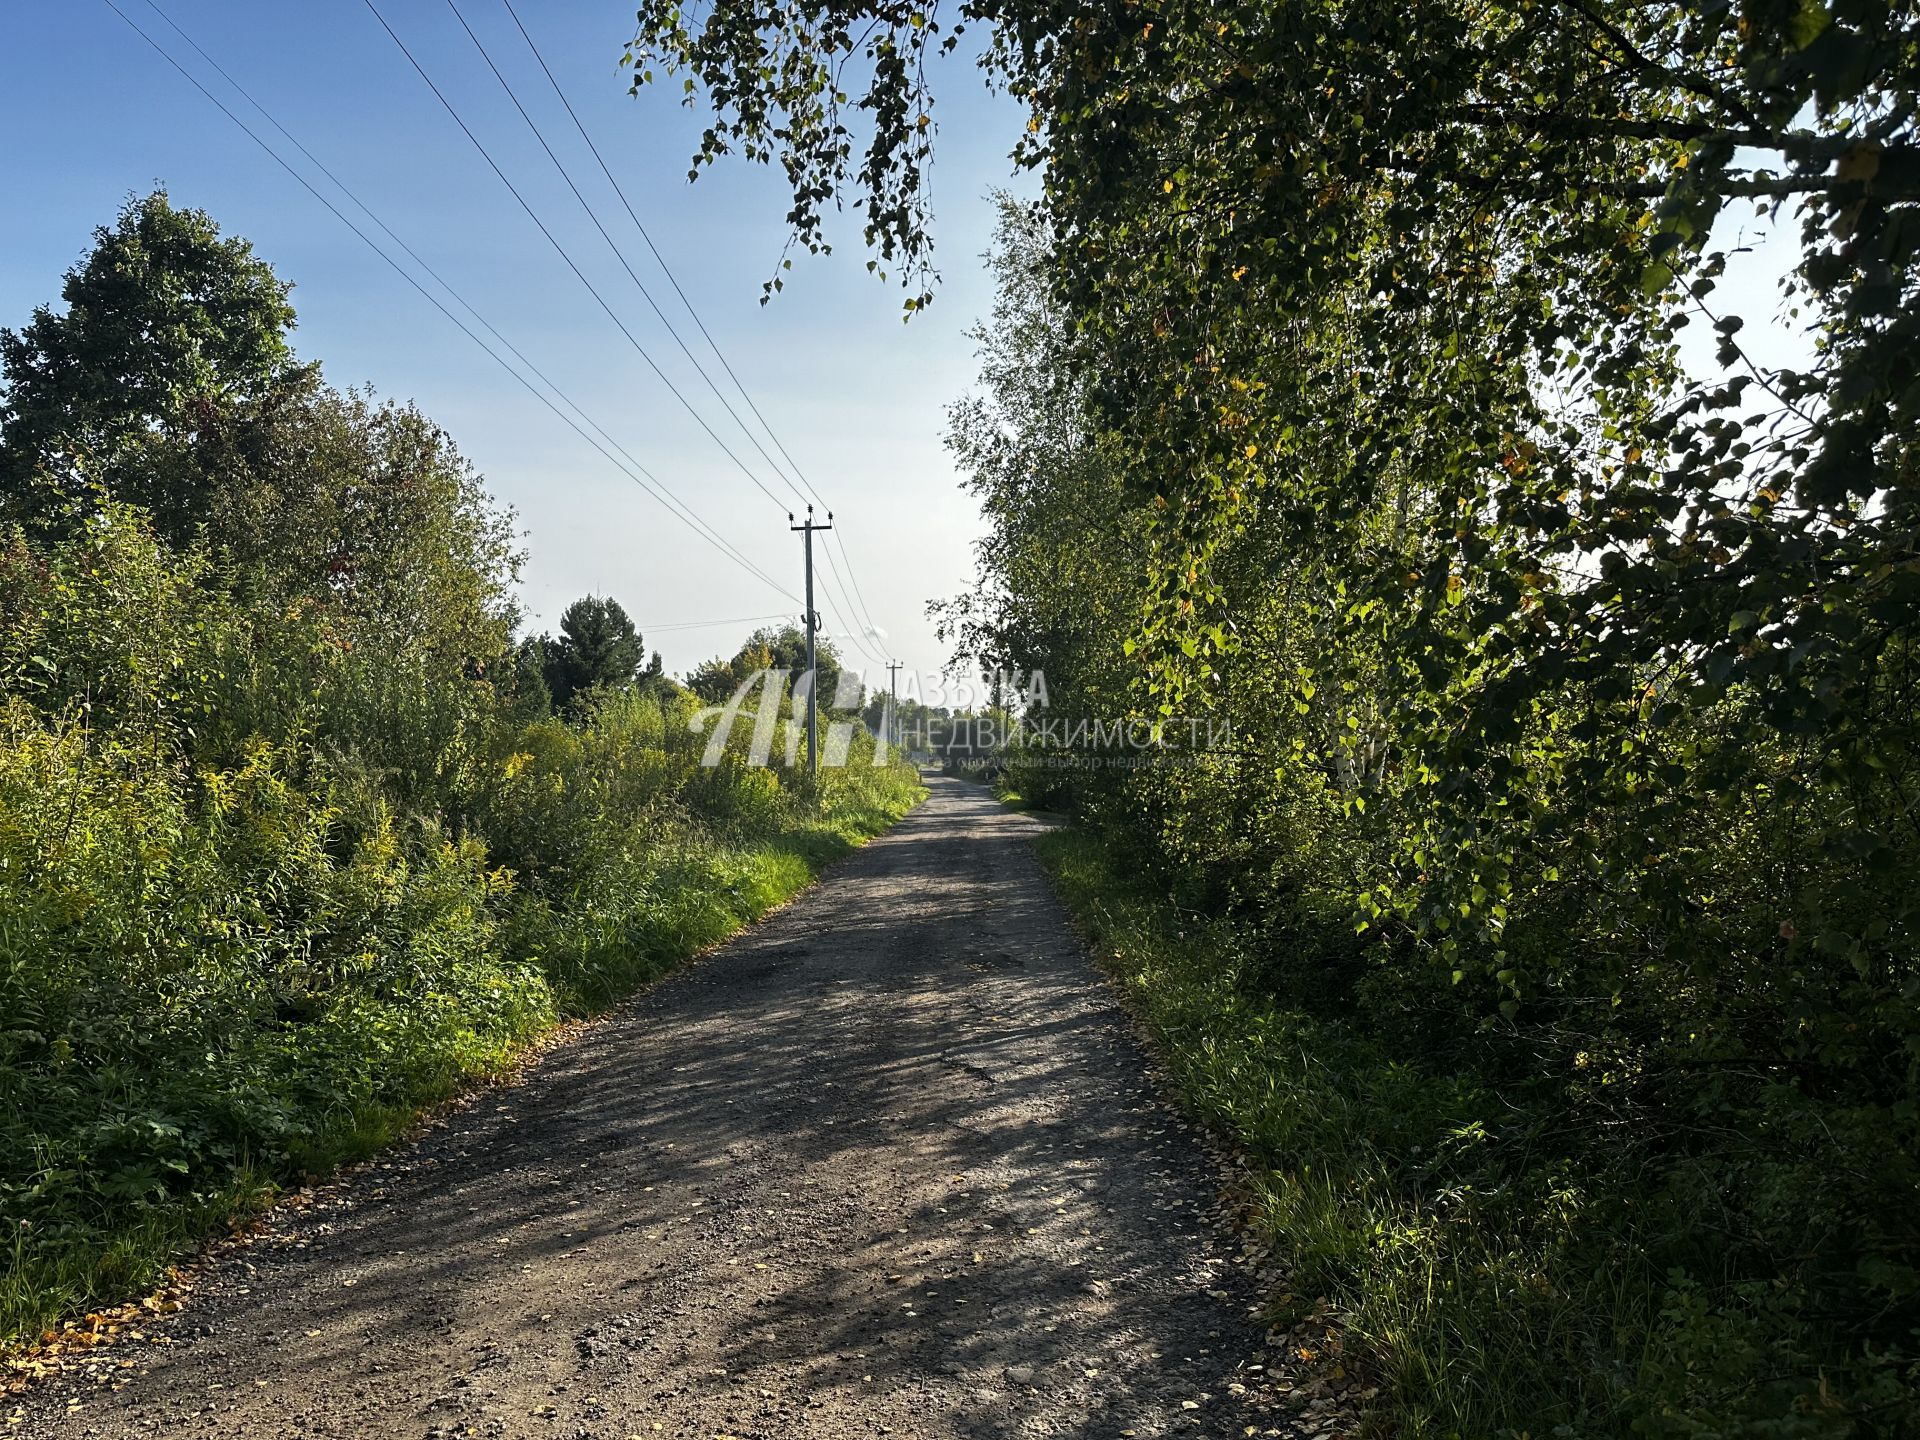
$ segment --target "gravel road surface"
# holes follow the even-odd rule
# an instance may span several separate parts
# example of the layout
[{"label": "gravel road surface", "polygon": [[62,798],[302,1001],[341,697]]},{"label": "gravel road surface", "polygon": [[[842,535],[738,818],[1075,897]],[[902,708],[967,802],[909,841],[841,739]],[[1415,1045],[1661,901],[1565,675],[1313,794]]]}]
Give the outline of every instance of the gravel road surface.
[{"label": "gravel road surface", "polygon": [[929,802],[758,926],[550,1052],[515,1083],[494,1089],[212,1264],[180,1313],[28,1393],[5,1436],[534,1437],[786,1440],[790,1437],[1240,1436],[1277,1423],[1261,1404],[1251,1286],[1207,1221],[1217,1172],[1160,1100],[1129,1024],[1052,898],[1028,843],[1040,822],[1008,812],[977,787],[934,778]]}]

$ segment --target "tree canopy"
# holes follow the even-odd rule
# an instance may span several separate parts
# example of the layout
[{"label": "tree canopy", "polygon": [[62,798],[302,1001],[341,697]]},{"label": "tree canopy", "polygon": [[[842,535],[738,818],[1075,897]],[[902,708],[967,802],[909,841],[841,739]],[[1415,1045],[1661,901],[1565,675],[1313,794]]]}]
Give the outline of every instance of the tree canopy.
[{"label": "tree canopy", "polygon": [[631,685],[648,673],[661,674],[660,658],[656,655],[649,670],[644,642],[624,608],[613,598],[589,595],[570,603],[559,618],[558,635],[542,641],[544,679],[555,704],[567,708],[592,691],[615,689]]},{"label": "tree canopy", "polygon": [[[1161,718],[1203,700],[1246,639],[1238,620],[1271,576],[1232,576],[1222,559],[1251,525],[1314,576],[1293,602],[1323,636],[1297,681],[1325,706],[1374,695],[1341,723],[1344,751],[1391,751],[1421,785],[1399,871],[1366,898],[1450,954],[1463,928],[1484,934],[1497,973],[1515,815],[1664,794],[1660,734],[1736,694],[1745,738],[1727,741],[1728,765],[1768,736],[1823,734],[1836,764],[1864,778],[1886,772],[1886,738],[1861,721],[1903,703],[1885,660],[1903,649],[1920,595],[1913,441],[1920,405],[1920,147],[1914,132],[1920,25],[1910,7],[1868,0],[1629,4],[1589,0],[1276,0],[1239,6],[973,0],[947,24],[938,8],[816,0],[688,14],[664,0],[643,5],[630,55],[641,75],[682,73],[715,110],[697,163],[735,148],[787,170],[797,238],[816,244],[823,210],[851,191],[883,256],[904,262],[910,307],[927,298],[930,61],[979,25],[983,67],[1032,111],[1014,157],[1043,175],[1046,299],[1072,319],[1054,363],[1081,384],[1114,483],[1138,510],[1147,584],[1126,627],[1136,703]],[[1799,254],[1782,299],[1813,342],[1803,365],[1769,369],[1750,358],[1720,294],[1728,257],[1718,216],[1734,205],[1797,219]],[[1893,797],[1869,819],[1852,813],[1818,843],[1873,849],[1905,824]],[[1679,358],[1685,328],[1711,330],[1717,364],[1695,376]],[[1569,702],[1589,718],[1564,732]]]},{"label": "tree canopy", "polygon": [[129,203],[64,279],[64,312],[43,305],[21,331],[0,331],[0,517],[49,538],[74,534],[112,506],[134,506],[176,547],[205,543],[223,579],[265,606],[318,610],[340,642],[487,664],[504,650],[508,594],[518,563],[512,526],[445,433],[415,408],[327,386],[289,347],[295,318],[288,285],[241,238],[224,236],[205,212],[179,208],[160,191]]},{"label": "tree canopy", "polygon": [[[699,666],[689,677],[690,689],[715,704],[725,700],[738,686],[767,668],[785,669],[795,684],[807,670],[806,633],[799,625],[766,625],[753,632],[730,658],[715,657]],[[822,707],[837,704],[842,682],[843,662],[831,638],[816,635],[815,656],[819,676],[818,693]],[[858,706],[864,699],[864,693],[852,703]]]},{"label": "tree canopy", "polygon": [[58,524],[90,509],[88,497],[107,487],[115,498],[149,508],[164,532],[180,538],[205,518],[211,479],[179,452],[197,434],[214,431],[238,407],[258,402],[301,378],[287,338],[295,320],[285,284],[242,238],[225,237],[205,212],[173,207],[164,190],[127,202],[115,225],[96,230],[92,251],[64,277],[64,311],[40,306],[22,330],[0,330],[0,436],[0,505],[9,519]]}]

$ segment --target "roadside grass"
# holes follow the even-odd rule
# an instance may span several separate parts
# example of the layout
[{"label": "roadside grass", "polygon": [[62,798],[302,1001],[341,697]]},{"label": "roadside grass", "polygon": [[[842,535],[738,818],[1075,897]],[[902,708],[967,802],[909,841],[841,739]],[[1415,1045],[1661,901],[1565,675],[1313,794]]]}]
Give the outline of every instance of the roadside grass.
[{"label": "roadside grass", "polygon": [[[152,1208],[130,1224],[92,1236],[92,1243],[29,1251],[30,1230],[15,1223],[5,1269],[0,1271],[0,1358],[43,1339],[53,1339],[56,1327],[90,1311],[152,1292],[163,1285],[182,1257],[210,1237],[239,1226],[268,1207],[281,1192],[282,1182],[250,1167],[233,1176],[219,1192]],[[339,1137],[342,1165],[380,1149],[377,1143],[360,1152],[347,1144],[347,1130]]]},{"label": "roadside grass", "polygon": [[1030,814],[1052,823],[1065,824],[1069,818],[1066,813],[1049,802],[1049,797],[1031,793],[1009,783],[1007,773],[1003,773],[1002,778],[993,785],[994,795],[1007,809],[1016,813]]},{"label": "roadside grass", "polygon": [[1422,1438],[1614,1433],[1620,1390],[1631,1384],[1657,1320],[1658,1281],[1638,1260],[1630,1224],[1587,1203],[1565,1175],[1503,1172],[1487,1153],[1501,1103],[1469,1077],[1434,1073],[1389,1057],[1341,1024],[1287,1007],[1242,981],[1251,962],[1230,924],[1181,912],[1118,871],[1096,837],[1068,828],[1037,837],[1037,851],[1099,960],[1146,1026],[1187,1107],[1255,1163],[1252,1221],[1286,1266],[1286,1289],[1268,1297],[1272,1323],[1285,1327],[1327,1308],[1377,1393],[1366,1419],[1370,1434]]},{"label": "roadside grass", "polygon": [[[181,1193],[153,1193],[131,1204],[89,1214],[83,1205],[55,1203],[51,1223],[10,1216],[0,1237],[0,1354],[15,1353],[54,1337],[62,1324],[160,1288],[183,1257],[211,1237],[242,1226],[294,1185],[370,1157],[402,1138],[429,1109],[506,1072],[558,1024],[594,1015],[723,941],[807,887],[825,867],[891,826],[925,797],[925,788],[904,780],[822,793],[816,809],[797,804],[782,825],[765,835],[637,835],[628,852],[600,868],[593,895],[579,895],[576,909],[527,898],[501,926],[501,950],[531,958],[516,980],[528,993],[513,993],[499,980],[407,1015],[376,1012],[327,1016],[324,1037],[263,1036],[261,1070],[308,1071],[306,1088],[277,1074],[289,1094],[304,1093],[315,1110],[269,1145],[232,1152],[224,1173]],[[14,1117],[50,1131],[30,1164],[39,1194],[72,1188],[76,1181],[52,1132],[57,1115]],[[151,1107],[163,1076],[128,1071],[125,1103]],[[327,1093],[347,1068],[374,1073],[358,1094]],[[203,1077],[200,1090],[176,1089],[176,1111],[205,1100],[219,1082]],[[19,1081],[0,1067],[0,1099],[14,1105]],[[318,1039],[330,1054],[292,1053]]]}]

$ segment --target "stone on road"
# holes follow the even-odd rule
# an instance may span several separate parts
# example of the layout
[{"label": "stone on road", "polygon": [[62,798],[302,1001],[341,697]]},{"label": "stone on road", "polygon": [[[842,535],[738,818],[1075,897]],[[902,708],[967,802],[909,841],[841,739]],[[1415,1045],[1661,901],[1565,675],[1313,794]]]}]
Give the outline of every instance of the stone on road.
[{"label": "stone on road", "polygon": [[1126,1017],[1087,960],[1026,843],[1039,822],[1006,811],[978,788],[934,778],[930,801],[761,924],[549,1053],[513,1085],[488,1090],[411,1145],[356,1173],[329,1202],[278,1214],[258,1241],[217,1260],[181,1313],[29,1394],[12,1435],[314,1437],[910,1437],[1239,1435],[1272,1423],[1240,1389],[1260,1341],[1247,1284],[1206,1224],[1215,1171],[1157,1097]]}]

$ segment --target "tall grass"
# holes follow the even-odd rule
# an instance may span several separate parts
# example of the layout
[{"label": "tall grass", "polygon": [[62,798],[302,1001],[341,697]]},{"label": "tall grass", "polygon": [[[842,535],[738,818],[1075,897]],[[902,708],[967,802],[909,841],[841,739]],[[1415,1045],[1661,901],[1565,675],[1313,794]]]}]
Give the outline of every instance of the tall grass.
[{"label": "tall grass", "polygon": [[[264,625],[192,557],[170,552],[127,513],[107,529],[0,568],[0,612],[13,621],[0,646],[0,1262],[0,1343],[30,1340],[56,1320],[149,1288],[183,1250],[294,1181],[377,1151],[428,1106],[501,1069],[556,1021],[599,1011],[794,895],[822,866],[902,815],[923,794],[910,767],[875,767],[863,736],[850,767],[815,784],[743,763],[737,752],[703,768],[692,698],[667,682],[604,693],[567,722],[411,647],[339,646],[319,625]],[[161,625],[87,623],[88,615],[160,617]]]},{"label": "tall grass", "polygon": [[[186,819],[171,832],[140,825],[138,860],[110,824],[128,802],[125,778],[77,771],[37,795],[36,813],[70,832],[63,846],[42,828],[28,832],[5,762],[34,747],[0,748],[0,907],[0,991],[8,1013],[0,1060],[0,1184],[10,1236],[0,1259],[0,1341],[29,1339],[60,1319],[149,1289],[182,1251],[305,1175],[320,1175],[390,1144],[424,1108],[498,1072],[556,1020],[592,1014],[718,942],[801,890],[823,866],[897,819],[920,795],[911,771],[871,771],[824,789],[817,805],[789,802],[747,831],[710,828],[687,813],[666,833],[612,813],[587,818],[614,835],[562,892],[543,894],[488,866],[478,842],[444,842],[404,858],[386,831],[361,839],[344,859],[325,856],[333,822],[305,813],[273,835],[259,805]],[[214,849],[210,829],[239,827],[269,853],[243,869]],[[209,870],[194,894],[173,865]],[[29,870],[33,853],[68,863]],[[130,863],[146,870],[137,887],[126,883]]]},{"label": "tall grass", "polygon": [[[1372,1434],[1406,1437],[1569,1436],[1599,1434],[1759,1435],[1728,1409],[1718,1425],[1694,1401],[1713,1386],[1768,1375],[1782,1388],[1801,1385],[1818,1364],[1731,1321],[1653,1259],[1711,1216],[1673,1214],[1652,1187],[1638,1194],[1599,1164],[1568,1158],[1518,1099],[1470,1071],[1393,1057],[1350,1024],[1275,998],[1236,925],[1178,909],[1118,864],[1095,835],[1068,829],[1039,838],[1041,857],[1097,955],[1149,1029],[1187,1105],[1255,1163],[1254,1222],[1289,1266],[1285,1290],[1271,1297],[1273,1320],[1285,1324],[1326,1303],[1379,1388],[1368,1419]],[[1800,1406],[1765,1432],[1775,1436],[1901,1434],[1901,1374],[1895,1358],[1885,1374],[1884,1429],[1870,1412]]]}]

